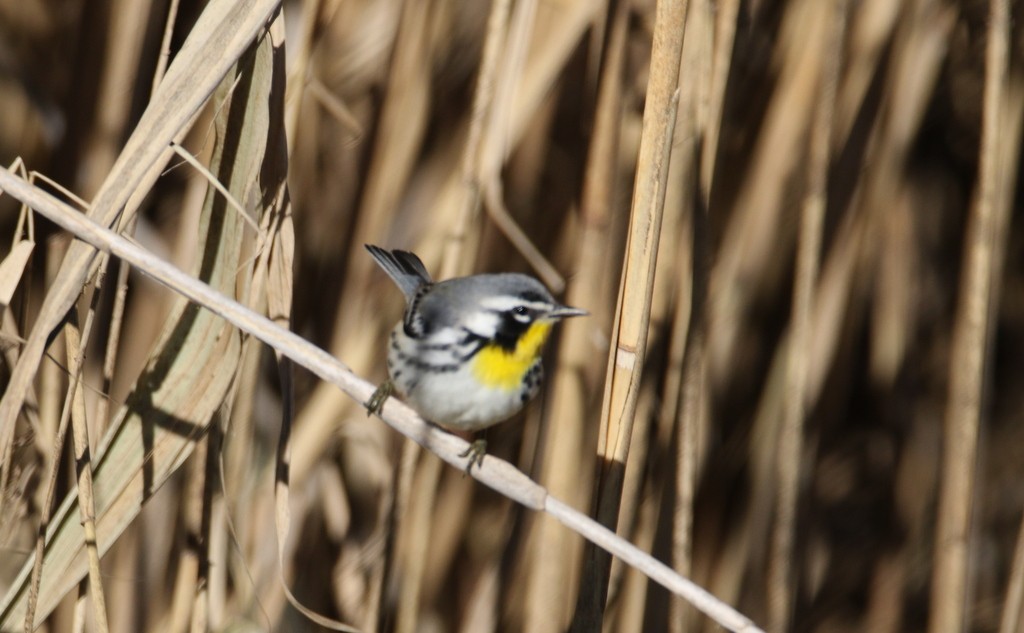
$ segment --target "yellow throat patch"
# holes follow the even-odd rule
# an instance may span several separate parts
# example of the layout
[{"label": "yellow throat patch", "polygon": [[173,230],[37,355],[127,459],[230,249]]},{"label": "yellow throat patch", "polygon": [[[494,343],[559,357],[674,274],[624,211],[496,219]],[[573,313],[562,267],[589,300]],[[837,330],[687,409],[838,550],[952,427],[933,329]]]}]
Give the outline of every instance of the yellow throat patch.
[{"label": "yellow throat patch", "polygon": [[472,368],[474,375],[484,386],[509,390],[518,389],[523,380],[524,376],[540,353],[542,347],[552,328],[552,323],[539,321],[532,324],[528,330],[518,339],[515,349],[510,351],[492,343],[485,346],[474,356]]}]

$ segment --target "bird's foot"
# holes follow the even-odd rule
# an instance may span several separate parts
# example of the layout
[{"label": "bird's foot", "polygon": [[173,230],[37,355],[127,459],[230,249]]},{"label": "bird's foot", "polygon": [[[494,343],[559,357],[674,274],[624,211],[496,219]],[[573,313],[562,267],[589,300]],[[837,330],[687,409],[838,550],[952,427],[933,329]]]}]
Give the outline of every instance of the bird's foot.
[{"label": "bird's foot", "polygon": [[394,390],[393,384],[390,380],[386,380],[379,385],[370,398],[364,405],[367,410],[367,416],[379,414],[385,402],[392,394]]},{"label": "bird's foot", "polygon": [[465,473],[471,476],[471,471],[474,465],[480,466],[486,454],[487,442],[485,439],[477,439],[471,443],[465,451],[459,454],[460,457],[468,457],[468,461],[466,466]]}]

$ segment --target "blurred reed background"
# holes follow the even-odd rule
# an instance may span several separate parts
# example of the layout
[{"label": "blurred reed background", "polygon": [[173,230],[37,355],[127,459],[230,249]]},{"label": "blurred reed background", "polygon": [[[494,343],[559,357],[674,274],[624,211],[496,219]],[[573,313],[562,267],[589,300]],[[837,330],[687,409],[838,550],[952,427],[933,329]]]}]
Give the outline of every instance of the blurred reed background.
[{"label": "blurred reed background", "polygon": [[[417,251],[437,277],[500,270],[529,271],[592,316],[563,324],[549,350],[547,388],[522,415],[488,432],[490,453],[516,464],[560,499],[613,523],[621,533],[772,631],[1024,631],[1024,424],[1024,235],[1014,220],[1024,82],[1021,5],[1003,0],[666,0],[658,13],[654,0],[289,0],[271,28],[195,118],[165,131],[212,171],[260,226],[254,232],[182,155],[165,153],[150,176],[124,186],[122,228],[150,250],[280,320],[373,382],[384,378],[384,335],[401,314],[401,297],[362,250],[365,242]],[[280,584],[274,502],[275,459],[287,387],[261,346],[183,306],[170,292],[112,262],[61,290],[75,306],[27,385],[20,417],[0,418],[2,471],[0,526],[0,631],[24,631],[27,577],[42,516],[66,516],[78,540],[82,529],[68,492],[94,469],[99,542],[115,541],[90,580],[46,562],[36,609],[47,631],[322,630],[288,604]],[[282,545],[283,578],[307,607],[367,631],[711,631],[717,627],[633,569],[606,564],[560,523],[517,506],[404,440],[346,396],[297,368],[294,383],[289,540]],[[207,7],[191,0],[0,0],[0,163],[23,165],[87,201],[109,200],[131,168],[129,136],[147,111],[175,96],[153,90]],[[1,377],[11,385],[26,340],[46,317],[45,300],[66,276],[70,239],[44,220],[31,224],[10,196],[0,197],[4,257]],[[138,510],[110,503],[107,482],[138,474]],[[167,81],[214,73],[220,48]],[[115,448],[133,428],[146,453],[118,461]],[[669,138],[644,131],[645,102],[668,124]],[[65,408],[75,429],[62,450],[56,440]],[[91,326],[80,364],[77,321]],[[64,402],[79,364],[83,386]]]}]

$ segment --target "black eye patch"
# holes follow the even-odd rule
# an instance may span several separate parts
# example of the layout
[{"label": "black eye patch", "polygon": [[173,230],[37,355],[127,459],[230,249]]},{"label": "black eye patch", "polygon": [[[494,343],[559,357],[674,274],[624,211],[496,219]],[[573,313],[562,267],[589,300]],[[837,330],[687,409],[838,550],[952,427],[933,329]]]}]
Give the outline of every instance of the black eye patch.
[{"label": "black eye patch", "polygon": [[513,310],[502,313],[495,336],[495,341],[503,348],[509,351],[514,350],[519,339],[528,329],[532,320],[527,309],[524,307],[525,313],[521,314]]}]

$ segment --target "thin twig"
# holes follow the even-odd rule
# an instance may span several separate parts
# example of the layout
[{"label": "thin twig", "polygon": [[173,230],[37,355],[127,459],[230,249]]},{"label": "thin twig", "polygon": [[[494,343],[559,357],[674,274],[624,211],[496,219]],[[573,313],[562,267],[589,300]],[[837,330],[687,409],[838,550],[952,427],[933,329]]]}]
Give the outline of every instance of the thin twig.
[{"label": "thin twig", "polygon": [[163,36],[161,41],[160,52],[158,56],[156,69],[154,70],[150,98],[154,97],[158,87],[163,78],[170,59],[170,48],[174,30],[180,0],[171,0],[168,4],[167,18],[165,23]]}]

